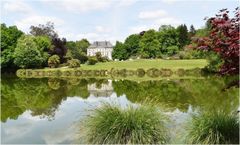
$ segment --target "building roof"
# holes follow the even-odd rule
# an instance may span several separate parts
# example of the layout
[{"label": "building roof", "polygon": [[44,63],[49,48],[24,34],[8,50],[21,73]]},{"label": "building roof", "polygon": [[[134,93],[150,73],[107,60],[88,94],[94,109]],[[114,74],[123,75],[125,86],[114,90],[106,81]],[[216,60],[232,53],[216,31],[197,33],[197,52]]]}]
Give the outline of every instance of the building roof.
[{"label": "building roof", "polygon": [[109,41],[95,41],[94,43],[89,46],[89,48],[98,48],[96,47],[107,48],[105,47],[110,48],[114,47],[113,46]]}]

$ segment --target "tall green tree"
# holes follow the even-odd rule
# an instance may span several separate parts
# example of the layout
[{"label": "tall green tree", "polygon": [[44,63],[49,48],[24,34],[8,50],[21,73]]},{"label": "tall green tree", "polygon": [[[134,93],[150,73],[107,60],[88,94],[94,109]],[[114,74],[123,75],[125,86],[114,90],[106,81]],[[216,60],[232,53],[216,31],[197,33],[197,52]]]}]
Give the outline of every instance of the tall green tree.
[{"label": "tall green tree", "polygon": [[43,37],[36,37],[29,35],[24,35],[20,37],[17,43],[16,50],[15,48],[14,55],[14,64],[21,68],[37,68],[41,67],[46,63],[48,56],[49,55],[45,52],[44,51],[45,47],[49,47],[47,45],[50,43],[42,41],[47,41],[42,38]]},{"label": "tall green tree", "polygon": [[160,48],[160,44],[157,38],[157,34],[155,30],[149,30],[145,32],[141,39],[139,43],[140,47],[140,52],[139,52],[141,56],[141,57],[146,58],[155,58],[161,54]]},{"label": "tall green tree", "polygon": [[196,34],[196,31],[193,25],[190,26],[189,35],[190,40],[191,38],[192,37]]},{"label": "tall green tree", "polygon": [[14,51],[17,44],[17,40],[23,35],[23,32],[19,30],[18,29],[16,26],[11,26],[7,27],[5,24],[1,24],[1,67],[2,71],[8,71],[16,69],[16,64],[15,66],[13,62],[14,60]]},{"label": "tall green tree", "polygon": [[178,40],[181,48],[182,48],[189,43],[190,39],[189,41],[188,32],[188,30],[186,25],[184,24],[179,26],[178,25],[177,30],[179,39]]},{"label": "tall green tree", "polygon": [[79,49],[86,54],[87,53],[87,49],[90,45],[89,41],[87,39],[83,39],[79,41],[76,41],[76,45],[77,49]]},{"label": "tall green tree", "polygon": [[161,53],[166,54],[168,53],[168,49],[166,49],[170,46],[178,46],[180,45],[178,39],[178,34],[176,29],[170,25],[163,25],[159,28],[159,32],[157,32],[158,37],[158,41],[159,41],[161,45],[160,44]]},{"label": "tall green tree", "polygon": [[117,40],[115,47],[113,49],[112,55],[113,59],[126,60],[128,57],[127,48],[126,50],[127,47],[122,43],[118,41]]},{"label": "tall green tree", "polygon": [[131,34],[133,35],[128,36],[125,41],[124,43],[127,48],[128,57],[129,56],[136,56],[139,51],[140,47],[139,44],[141,37],[139,34]]},{"label": "tall green tree", "polygon": [[80,60],[81,63],[85,63],[87,61],[87,57],[86,53],[87,49],[88,48],[90,44],[88,40],[86,39],[82,39],[82,40],[74,42],[75,41],[68,41],[66,45],[66,46],[68,49],[67,56],[72,58]]}]

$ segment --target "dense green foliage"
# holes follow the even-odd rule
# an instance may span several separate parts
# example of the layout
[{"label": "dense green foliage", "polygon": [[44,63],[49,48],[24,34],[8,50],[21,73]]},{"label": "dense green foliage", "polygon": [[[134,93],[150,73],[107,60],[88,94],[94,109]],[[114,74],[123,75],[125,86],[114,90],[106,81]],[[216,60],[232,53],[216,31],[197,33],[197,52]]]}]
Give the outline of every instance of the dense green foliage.
[{"label": "dense green foliage", "polygon": [[72,58],[74,59],[78,59],[81,63],[85,63],[88,59],[86,54],[87,50],[88,46],[89,48],[90,43],[87,41],[89,40],[83,39],[82,40],[74,42],[75,41],[68,41],[66,45],[66,46],[68,49],[67,56]]},{"label": "dense green foliage", "polygon": [[23,33],[22,31],[18,30],[19,29],[15,26],[10,26],[8,28],[5,24],[1,24],[1,69],[2,71],[6,71],[12,69],[16,69],[17,67],[14,63],[14,51],[16,47],[18,38],[20,38]]},{"label": "dense green foliage", "polygon": [[[127,37],[124,43],[119,42],[117,41],[113,51],[113,57],[114,59],[125,60],[131,58],[141,57],[144,58],[162,58],[165,56],[174,56],[172,55],[178,54],[179,50],[182,50],[186,45],[190,43],[190,32],[188,32],[186,25],[181,25],[176,28],[175,28],[170,25],[162,25],[159,29],[158,31],[151,29],[140,34],[133,34]],[[195,36],[195,30],[191,30],[191,34]]]},{"label": "dense green foliage", "polygon": [[80,67],[80,61],[77,59],[70,59],[72,60],[68,60],[68,62],[67,62],[69,67],[71,68],[75,68]]},{"label": "dense green foliage", "polygon": [[95,55],[98,62],[107,62],[108,60],[108,58],[107,57],[103,57],[101,53],[102,52],[97,52]]},{"label": "dense green foliage", "polygon": [[58,66],[60,63],[60,57],[57,55],[51,55],[53,56],[49,57],[48,62],[48,66],[52,68],[54,68],[58,67]]},{"label": "dense green foliage", "polygon": [[28,35],[23,35],[20,39],[19,37],[17,44],[14,54],[15,59],[14,60],[15,65],[16,65],[21,68],[38,68],[44,66],[44,64],[46,64],[48,58],[48,54],[46,51],[50,46],[50,42],[48,38],[42,36],[38,37],[36,37]]},{"label": "dense green foliage", "polygon": [[193,115],[192,122],[191,122],[189,127],[188,128],[188,132],[187,139],[188,143],[193,144],[238,144],[239,142],[239,119],[238,115],[224,112],[224,111],[212,111],[208,112],[204,112],[197,115]]},{"label": "dense green foliage", "polygon": [[156,30],[150,30],[146,32],[145,32],[140,41],[140,49],[139,51],[142,58],[155,58],[161,54],[160,48],[160,44],[158,40],[157,39],[157,35],[155,31]]},{"label": "dense green foliage", "polygon": [[98,62],[96,57],[94,56],[90,57],[89,56],[87,64],[90,65],[94,65]]},{"label": "dense green foliage", "polygon": [[186,44],[188,44],[189,39],[188,36],[188,30],[186,25],[184,24],[185,25],[181,25],[177,27],[178,37],[179,44],[182,49]]},{"label": "dense green foliage", "polygon": [[104,104],[100,108],[96,108],[91,116],[88,117],[83,121],[84,125],[83,131],[85,135],[83,139],[85,139],[87,143],[98,144],[153,144],[166,143],[169,139],[165,124],[166,124],[166,117],[155,107],[151,106],[130,106],[126,108],[122,108],[119,106],[115,106],[108,104]]}]

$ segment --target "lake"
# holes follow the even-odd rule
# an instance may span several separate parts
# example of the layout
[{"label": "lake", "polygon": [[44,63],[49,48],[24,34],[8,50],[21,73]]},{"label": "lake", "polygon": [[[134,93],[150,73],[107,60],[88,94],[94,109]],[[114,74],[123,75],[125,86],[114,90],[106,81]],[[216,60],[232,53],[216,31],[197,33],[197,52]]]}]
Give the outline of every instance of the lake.
[{"label": "lake", "polygon": [[25,79],[12,76],[2,76],[1,85],[1,135],[3,144],[57,144],[80,143],[79,136],[81,136],[81,120],[95,108],[101,106],[102,102],[107,102],[119,104],[123,106],[130,104],[140,105],[146,103],[153,103],[158,105],[160,109],[172,119],[171,124],[168,125],[172,135],[175,139],[171,143],[181,142],[181,137],[177,132],[183,130],[190,118],[191,114],[198,111],[220,109],[228,112],[237,111],[239,104],[239,89],[235,87],[228,87],[228,85],[234,79],[214,76],[206,76],[187,79],[169,79],[142,81],[86,78],[88,79],[72,78],[63,79],[49,78],[31,78]]}]

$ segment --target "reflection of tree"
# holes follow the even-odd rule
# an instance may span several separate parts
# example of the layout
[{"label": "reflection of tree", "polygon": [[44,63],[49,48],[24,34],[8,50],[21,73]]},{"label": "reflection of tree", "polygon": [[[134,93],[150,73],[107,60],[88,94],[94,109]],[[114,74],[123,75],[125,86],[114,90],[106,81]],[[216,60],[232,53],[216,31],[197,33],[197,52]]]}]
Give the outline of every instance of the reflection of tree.
[{"label": "reflection of tree", "polygon": [[[2,86],[1,90],[3,95],[1,103],[2,107],[1,118],[2,122],[8,118],[16,118],[18,117],[13,117],[14,112],[19,112],[17,116],[26,111],[27,110],[31,110],[33,116],[37,115],[41,115],[43,117],[45,116],[51,119],[54,117],[55,110],[59,107],[58,106],[65,97],[66,99],[66,87],[59,86],[61,87],[57,90],[54,90],[48,86],[48,80],[46,79],[25,79],[23,80],[15,78],[5,78],[7,79],[2,78],[2,83],[1,81]],[[9,110],[12,109],[11,111]]]},{"label": "reflection of tree", "polygon": [[1,119],[4,123],[8,118],[13,119],[17,119],[19,115],[20,115],[27,110],[30,110],[32,115],[35,116],[48,117],[48,119],[54,119],[55,113],[58,107],[64,99],[65,101],[67,97],[79,96],[83,98],[87,98],[90,94],[88,90],[88,83],[97,83],[100,85],[109,81],[105,80],[89,79],[65,79],[67,80],[54,78],[48,79],[44,78],[40,79],[30,79],[8,78],[2,78],[1,85],[1,91],[2,95],[1,102],[2,109],[1,114]]},{"label": "reflection of tree", "polygon": [[177,108],[183,111],[187,111],[190,101],[189,99],[191,98],[189,93],[179,86],[177,82],[171,81],[148,81],[139,83],[130,81],[123,80],[125,81],[121,81],[113,82],[114,91],[116,92],[118,96],[121,95],[126,94],[127,97],[130,101],[135,102],[143,102],[147,100],[160,103],[166,106],[170,109],[175,109]]},{"label": "reflection of tree", "polygon": [[[182,80],[168,81],[169,80],[137,82],[125,80],[119,81],[113,81],[113,86],[114,90],[118,96],[125,94],[130,101],[142,103],[147,99],[155,102],[166,107],[167,109],[172,110],[178,109],[184,112],[186,112],[190,104],[194,108],[202,107],[206,109],[212,109],[215,107],[220,107],[230,111],[238,107],[238,89],[233,87],[226,89],[226,85],[233,79],[212,77],[207,79]],[[77,79],[73,80],[67,79],[66,80],[62,79],[30,79],[8,78],[2,78],[1,83],[1,121],[4,122],[8,119],[17,119],[19,115],[20,115],[27,110],[31,111],[33,116],[47,117],[50,119],[54,119],[55,113],[62,101],[67,99],[69,97],[78,96],[82,98],[88,98],[90,94],[88,90],[88,84],[94,84],[98,87],[100,87],[104,84],[108,84],[108,80],[104,79]]]},{"label": "reflection of tree", "polygon": [[220,91],[225,87],[227,78],[222,78],[212,77],[207,79],[181,80],[169,81],[165,80],[157,81],[149,81],[137,83],[138,82],[129,81],[125,80],[121,81],[114,81],[113,86],[114,90],[118,96],[125,94],[130,101],[135,102],[154,101],[152,102],[158,103],[164,106],[168,109],[173,110],[178,109],[184,112],[186,112],[190,104],[194,109],[201,107],[205,109],[210,109],[216,107],[224,108],[230,111],[234,109],[238,106],[238,88],[231,88],[224,91]]}]

